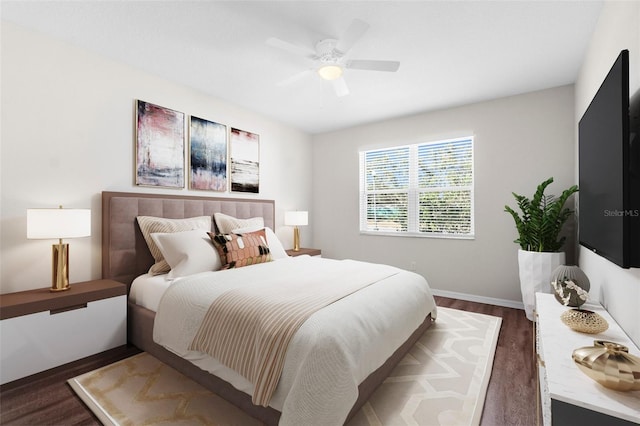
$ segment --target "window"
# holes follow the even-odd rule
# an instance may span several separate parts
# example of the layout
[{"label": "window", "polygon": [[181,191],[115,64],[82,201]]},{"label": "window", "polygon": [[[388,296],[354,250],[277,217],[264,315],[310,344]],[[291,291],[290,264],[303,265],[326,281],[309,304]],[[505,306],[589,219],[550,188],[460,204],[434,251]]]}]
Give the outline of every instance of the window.
[{"label": "window", "polygon": [[365,233],[392,235],[473,238],[474,231],[473,204],[473,137],[432,142],[360,152],[360,232]]}]

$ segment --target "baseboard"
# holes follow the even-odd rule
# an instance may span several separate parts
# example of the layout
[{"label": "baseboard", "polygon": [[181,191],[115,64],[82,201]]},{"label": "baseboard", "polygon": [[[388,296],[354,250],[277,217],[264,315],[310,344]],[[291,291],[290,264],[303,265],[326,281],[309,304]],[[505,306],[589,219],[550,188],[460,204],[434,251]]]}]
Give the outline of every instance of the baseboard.
[{"label": "baseboard", "polygon": [[445,290],[432,289],[432,293],[436,296],[451,298],[487,304],[523,310],[524,306],[522,302],[518,302],[510,300],[487,297],[463,293],[447,291]]}]

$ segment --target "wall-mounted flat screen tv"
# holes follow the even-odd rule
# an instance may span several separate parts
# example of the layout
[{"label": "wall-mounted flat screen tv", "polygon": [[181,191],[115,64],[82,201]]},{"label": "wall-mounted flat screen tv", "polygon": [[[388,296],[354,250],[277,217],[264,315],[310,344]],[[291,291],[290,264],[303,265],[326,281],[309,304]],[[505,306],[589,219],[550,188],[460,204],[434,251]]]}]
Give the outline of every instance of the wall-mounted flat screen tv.
[{"label": "wall-mounted flat screen tv", "polygon": [[637,120],[633,120],[630,111],[629,80],[629,50],[622,50],[579,123],[579,181],[578,208],[579,238],[580,244],[623,268],[640,267],[640,150],[638,146],[640,142],[637,127]]}]

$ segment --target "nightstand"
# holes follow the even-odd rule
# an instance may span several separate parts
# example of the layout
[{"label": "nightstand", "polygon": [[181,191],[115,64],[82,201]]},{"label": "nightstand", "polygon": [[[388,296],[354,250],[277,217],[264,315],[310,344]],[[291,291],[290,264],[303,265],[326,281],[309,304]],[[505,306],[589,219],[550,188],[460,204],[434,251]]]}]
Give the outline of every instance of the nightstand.
[{"label": "nightstand", "polygon": [[321,256],[321,250],[319,249],[307,248],[300,248],[297,252],[292,249],[286,250],[286,253],[290,256],[294,257],[302,255],[317,256]]},{"label": "nightstand", "polygon": [[110,280],[96,280],[72,284],[68,291],[50,293],[49,288],[44,288],[0,295],[0,383],[2,384],[126,344],[127,316],[127,289],[125,284]]}]

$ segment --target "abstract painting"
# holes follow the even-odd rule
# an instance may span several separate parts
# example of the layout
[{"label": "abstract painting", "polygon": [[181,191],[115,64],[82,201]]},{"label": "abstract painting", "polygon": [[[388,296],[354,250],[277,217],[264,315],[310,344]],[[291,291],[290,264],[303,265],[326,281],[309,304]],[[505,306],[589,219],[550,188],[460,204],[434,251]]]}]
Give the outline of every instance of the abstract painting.
[{"label": "abstract painting", "polygon": [[221,191],[223,192],[227,190],[227,126],[193,116],[190,116],[190,135],[189,139],[190,155],[190,189]]},{"label": "abstract painting", "polygon": [[136,185],[184,188],[184,167],[185,117],[184,113],[179,112],[143,101],[137,99],[136,112]]},{"label": "abstract painting", "polygon": [[231,190],[237,192],[259,193],[259,135],[231,127],[230,136],[230,158],[231,180]]}]

